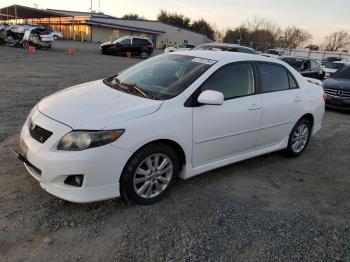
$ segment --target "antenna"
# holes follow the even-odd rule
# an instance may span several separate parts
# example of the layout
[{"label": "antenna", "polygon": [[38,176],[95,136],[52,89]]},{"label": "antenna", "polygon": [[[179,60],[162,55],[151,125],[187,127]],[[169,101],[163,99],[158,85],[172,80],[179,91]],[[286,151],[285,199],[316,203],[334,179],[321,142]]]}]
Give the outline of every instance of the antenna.
[{"label": "antenna", "polygon": [[100,13],[100,0],[98,2],[98,13]]},{"label": "antenna", "polygon": [[37,3],[33,3],[34,7],[34,8],[38,9],[38,4]]}]

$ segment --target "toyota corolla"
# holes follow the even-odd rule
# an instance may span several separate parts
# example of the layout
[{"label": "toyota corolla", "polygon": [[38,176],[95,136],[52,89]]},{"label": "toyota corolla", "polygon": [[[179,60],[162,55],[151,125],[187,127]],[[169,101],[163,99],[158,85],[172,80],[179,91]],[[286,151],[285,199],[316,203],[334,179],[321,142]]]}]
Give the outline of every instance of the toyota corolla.
[{"label": "toyota corolla", "polygon": [[300,156],[306,148],[311,136],[320,130],[324,112],[323,87],[309,82],[291,67],[282,61],[260,56],[219,51],[189,51],[156,56],[107,79],[90,82],[66,89],[43,99],[31,111],[22,129],[20,143],[22,152],[18,155],[31,175],[38,181],[43,189],[60,198],[74,202],[92,202],[122,196],[137,204],[152,204],[161,199],[171,187],[177,178],[187,179],[209,170],[278,150],[285,150],[290,156]]}]

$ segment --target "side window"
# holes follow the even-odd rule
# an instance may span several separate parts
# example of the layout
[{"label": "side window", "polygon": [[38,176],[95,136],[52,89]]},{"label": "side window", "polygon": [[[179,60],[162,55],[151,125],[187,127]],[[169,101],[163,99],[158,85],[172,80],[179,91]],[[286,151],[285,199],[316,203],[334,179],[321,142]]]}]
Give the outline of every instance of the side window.
[{"label": "side window", "polygon": [[247,64],[233,64],[224,66],[216,71],[212,75],[201,87],[201,91],[208,90],[213,90],[218,91],[223,93],[225,100],[237,97],[246,96],[255,93],[254,76],[253,69],[251,64],[245,63]]},{"label": "side window", "polygon": [[261,87],[262,92],[267,92],[280,91],[289,89],[289,78],[287,74],[287,72],[285,68],[279,65],[275,64],[269,64],[259,63],[258,66],[259,75]]},{"label": "side window", "polygon": [[127,38],[129,39],[125,39],[120,42],[120,44],[125,45],[130,45],[131,43],[131,39]]},{"label": "side window", "polygon": [[227,51],[234,52],[239,52],[239,49],[237,48],[232,48]]},{"label": "side window", "polygon": [[304,64],[304,70],[307,70],[311,68],[311,66],[310,61],[306,61]]}]

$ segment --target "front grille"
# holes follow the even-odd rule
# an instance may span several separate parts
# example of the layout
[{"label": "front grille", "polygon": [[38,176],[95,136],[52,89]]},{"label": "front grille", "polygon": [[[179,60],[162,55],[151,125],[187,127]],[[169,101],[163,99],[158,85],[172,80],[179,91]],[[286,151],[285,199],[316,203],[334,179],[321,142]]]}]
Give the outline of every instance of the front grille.
[{"label": "front grille", "polygon": [[41,143],[45,143],[53,133],[52,132],[45,129],[39,126],[32,123],[30,123],[29,126],[29,131],[32,138]]},{"label": "front grille", "polygon": [[341,97],[350,98],[350,91],[341,90],[337,89],[330,89],[325,88],[324,91],[327,94],[332,96]]}]

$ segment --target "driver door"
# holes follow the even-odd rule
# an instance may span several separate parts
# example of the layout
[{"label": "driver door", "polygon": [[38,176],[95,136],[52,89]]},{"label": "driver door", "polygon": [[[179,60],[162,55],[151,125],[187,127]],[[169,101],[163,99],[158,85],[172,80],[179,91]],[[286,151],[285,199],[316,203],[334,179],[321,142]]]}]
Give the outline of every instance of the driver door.
[{"label": "driver door", "polygon": [[127,38],[121,41],[122,42],[117,42],[115,45],[115,54],[120,55],[125,55],[127,51],[128,52],[131,51],[131,39],[129,38]]},{"label": "driver door", "polygon": [[228,158],[254,150],[256,145],[261,122],[262,104],[260,95],[256,93],[253,65],[250,63],[233,63],[222,67],[210,76],[204,84],[200,88],[200,93],[206,90],[215,90],[223,93],[224,97],[224,101],[222,105],[198,105],[193,108],[193,151],[192,162],[193,168]]}]

